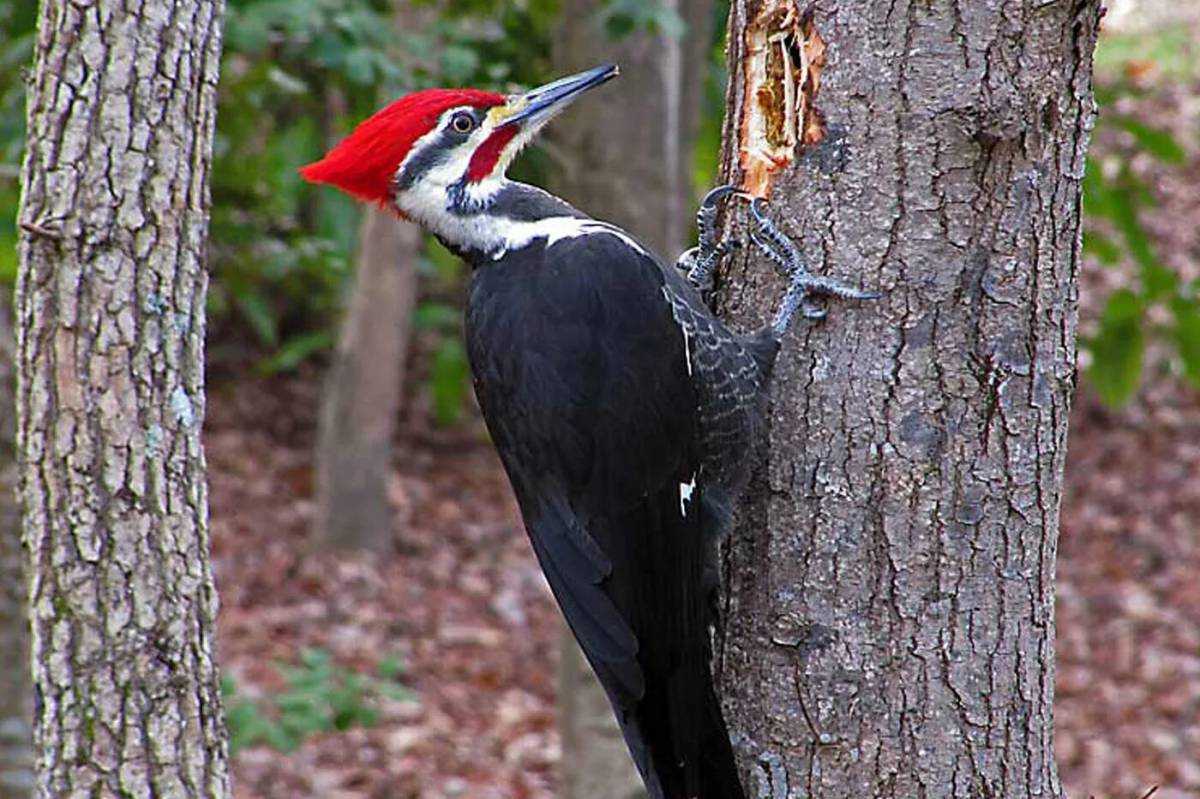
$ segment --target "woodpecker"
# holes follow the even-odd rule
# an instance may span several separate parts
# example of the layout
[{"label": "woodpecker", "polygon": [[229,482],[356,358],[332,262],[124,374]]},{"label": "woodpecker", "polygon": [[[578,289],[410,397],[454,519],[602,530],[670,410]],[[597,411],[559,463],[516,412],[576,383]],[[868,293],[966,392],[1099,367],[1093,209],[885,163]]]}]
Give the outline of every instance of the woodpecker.
[{"label": "woodpecker", "polygon": [[781,338],[797,310],[814,319],[824,314],[823,298],[869,299],[878,296],[808,273],[796,245],[770,220],[763,200],[750,200],[752,242],[789,278],[789,287],[771,324],[747,336],[730,331],[703,300],[715,265],[736,243],[716,240],[715,219],[720,201],[743,195],[727,185],[709,192],[698,210],[699,244],[669,267],[627,231],[589,216],[541,189],[505,178],[507,166],[547,122],[581,94],[617,76],[615,65],[603,65],[521,94],[507,95],[471,89],[427,90],[404,96],[363,122],[321,160],[300,169],[306,180],[330,185],[420,224],[472,267],[465,317],[467,350],[479,406],[515,493],[533,549],[561,609],[609,699],[631,754],[652,799],[744,799],[734,755],[709,669],[717,581],[716,549],[747,476],[747,461]]}]

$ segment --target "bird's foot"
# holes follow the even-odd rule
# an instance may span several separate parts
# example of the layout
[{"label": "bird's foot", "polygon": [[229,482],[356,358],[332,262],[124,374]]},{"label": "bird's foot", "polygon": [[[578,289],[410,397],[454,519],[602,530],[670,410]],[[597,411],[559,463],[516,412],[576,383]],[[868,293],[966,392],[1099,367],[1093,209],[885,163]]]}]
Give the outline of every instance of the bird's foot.
[{"label": "bird's foot", "polygon": [[787,329],[796,311],[800,310],[805,318],[816,320],[824,317],[828,313],[823,300],[830,296],[850,300],[871,300],[881,298],[881,293],[861,290],[830,278],[813,275],[806,268],[801,254],[796,244],[765,215],[766,202],[761,197],[751,200],[751,210],[757,229],[751,232],[750,239],[755,245],[776,267],[780,273],[789,278],[789,286],[772,322],[772,328],[777,336],[782,336]]},{"label": "bird's foot", "polygon": [[713,272],[716,266],[724,256],[742,246],[742,242],[735,239],[717,239],[716,222],[719,201],[730,195],[745,196],[741,191],[730,185],[720,185],[709,191],[702,200],[697,211],[698,245],[684,252],[676,262],[677,268],[684,272],[690,283],[703,294],[711,291],[713,283]]}]

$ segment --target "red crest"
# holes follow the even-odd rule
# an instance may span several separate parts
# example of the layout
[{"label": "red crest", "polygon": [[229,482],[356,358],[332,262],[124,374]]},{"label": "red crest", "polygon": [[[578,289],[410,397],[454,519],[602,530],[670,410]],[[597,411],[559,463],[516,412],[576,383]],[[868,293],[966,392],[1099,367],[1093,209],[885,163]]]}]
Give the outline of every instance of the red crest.
[{"label": "red crest", "polygon": [[386,205],[390,198],[390,185],[398,168],[416,140],[433,129],[441,115],[450,108],[467,105],[479,108],[488,108],[503,104],[506,97],[497,93],[471,89],[430,89],[408,95],[390,104],[359,124],[355,130],[327,153],[325,157],[300,169],[300,173],[307,181],[332,185],[361,200]]}]

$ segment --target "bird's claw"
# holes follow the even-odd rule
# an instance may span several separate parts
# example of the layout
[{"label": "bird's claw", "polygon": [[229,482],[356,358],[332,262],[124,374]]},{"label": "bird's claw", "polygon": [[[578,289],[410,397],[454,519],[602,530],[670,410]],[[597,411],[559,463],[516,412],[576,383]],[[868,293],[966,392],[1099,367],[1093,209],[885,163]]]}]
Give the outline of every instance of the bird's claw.
[{"label": "bird's claw", "polygon": [[751,241],[775,266],[779,272],[791,280],[783,301],[777,311],[772,325],[777,335],[782,336],[795,312],[799,309],[805,318],[818,321],[828,314],[823,298],[832,297],[857,301],[880,299],[881,293],[856,288],[831,278],[814,275],[807,271],[798,246],[770,220],[765,213],[766,201],[761,198],[753,198],[749,206],[757,228],[749,234]]},{"label": "bird's claw", "polygon": [[697,211],[698,245],[684,252],[676,262],[676,266],[684,272],[689,282],[703,294],[711,291],[713,283],[713,272],[722,257],[742,246],[742,242],[735,239],[717,240],[716,223],[719,202],[724,198],[731,195],[746,197],[745,193],[731,185],[725,184],[713,188],[702,198]]}]

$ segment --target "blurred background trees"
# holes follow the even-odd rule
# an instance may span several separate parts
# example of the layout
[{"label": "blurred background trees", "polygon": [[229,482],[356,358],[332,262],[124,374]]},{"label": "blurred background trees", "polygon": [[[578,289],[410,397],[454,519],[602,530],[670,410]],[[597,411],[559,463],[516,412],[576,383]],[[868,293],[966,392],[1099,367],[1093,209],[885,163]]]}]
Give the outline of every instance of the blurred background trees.
[{"label": "blurred background trees", "polygon": [[[707,24],[695,20],[701,3],[553,0],[420,2],[398,8],[389,0],[231,0],[228,5],[213,172],[209,313],[210,444],[218,576],[224,595],[222,642],[234,678],[227,685],[244,721],[278,705],[270,696],[293,696],[284,719],[319,717],[350,722],[291,724],[297,729],[336,730],[341,737],[286,756],[248,745],[238,757],[247,795],[272,795],[264,786],[287,779],[273,796],[332,795],[313,775],[323,770],[362,781],[379,763],[334,763],[321,755],[371,742],[395,768],[460,775],[471,791],[503,778],[540,797],[549,778],[535,765],[560,756],[531,742],[554,725],[542,717],[554,691],[539,663],[556,659],[559,627],[537,598],[538,581],[499,489],[475,418],[459,332],[459,304],[465,276],[457,261],[428,239],[413,244],[416,286],[406,367],[393,388],[403,400],[384,492],[391,519],[385,534],[394,561],[306,560],[299,556],[317,519],[317,407],[352,300],[363,230],[361,210],[338,193],[305,186],[295,172],[390,96],[428,85],[530,86],[556,75],[572,58],[620,56],[626,76],[549,127],[547,141],[518,159],[513,175],[557,188],[586,210],[618,220],[664,250],[691,236],[691,203],[714,179],[723,106],[725,3],[711,2]],[[1200,777],[1160,763],[1196,763],[1189,754],[1151,756],[1154,740],[1200,751],[1193,701],[1150,736],[1120,738],[1087,716],[1096,664],[1080,669],[1097,638],[1076,637],[1109,617],[1121,623],[1124,597],[1099,589],[1121,581],[1103,552],[1120,551],[1123,563],[1184,564],[1197,547],[1188,481],[1200,342],[1195,297],[1200,270],[1200,145],[1195,98],[1200,90],[1198,32],[1193,11],[1150,0],[1113,3],[1097,54],[1097,89],[1101,107],[1085,185],[1085,261],[1081,278],[1081,392],[1072,425],[1072,451],[1082,458],[1074,492],[1088,507],[1067,508],[1062,560],[1064,613],[1060,737],[1067,784],[1099,795],[1151,779],[1200,788]],[[10,294],[15,273],[17,177],[23,133],[24,71],[31,60],[36,3],[0,3],[0,293]],[[679,57],[684,93],[701,88],[700,111],[693,147],[682,136],[678,158],[690,165],[685,178],[646,175],[603,181],[581,166],[624,149],[667,147],[666,129],[688,130],[683,116],[638,111],[633,65]],[[274,664],[296,665],[302,645],[322,646],[343,665],[371,673],[397,648],[425,705],[381,699],[380,729],[363,740],[357,703],[334,677],[306,681],[303,703]],[[1157,477],[1165,491],[1127,498],[1112,464],[1151,454],[1175,469]],[[1167,595],[1191,603],[1189,592],[1156,583],[1170,569],[1152,565],[1126,579],[1143,590],[1131,613]],[[465,744],[459,705],[492,717],[498,738]],[[1116,707],[1133,707],[1146,692],[1115,675],[1104,690]],[[489,646],[523,653],[523,669],[488,671],[481,663],[503,659]],[[1171,684],[1174,653],[1143,659]],[[1183,611],[1161,623],[1180,636],[1195,626]],[[470,775],[464,763],[499,763],[497,775]],[[495,630],[515,631],[522,645],[495,643]],[[567,35],[587,36],[596,50],[565,46]],[[366,640],[380,642],[373,660],[357,654]],[[412,11],[420,21],[397,29],[396,16]],[[451,795],[458,784],[448,778],[431,795]],[[703,66],[686,60],[700,48],[709,55]],[[659,224],[649,215],[684,204]],[[325,716],[326,703],[351,709]],[[512,554],[497,541],[517,541]]]},{"label": "blurred background trees", "polygon": [[27,665],[29,655],[28,644],[25,582],[23,578],[19,512],[16,501],[17,471],[14,448],[16,430],[14,384],[15,343],[7,295],[0,303],[0,648],[17,666],[0,669],[0,797],[19,799],[32,795],[33,778],[32,729],[32,693]]},{"label": "blurred background trees", "polygon": [[[552,50],[555,74],[570,74],[609,60],[621,66],[621,90],[598,93],[594,103],[581,102],[554,124],[555,168],[547,177],[547,188],[594,216],[634,231],[655,251],[672,259],[689,246],[693,235],[696,188],[691,170],[700,125],[705,83],[693,78],[708,71],[715,4],[707,0],[669,0],[660,4],[626,5],[588,0],[564,0]],[[646,795],[604,694],[570,632],[563,627],[559,672],[559,722],[562,738],[561,796],[565,799],[629,799]]]}]

